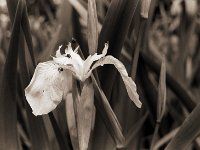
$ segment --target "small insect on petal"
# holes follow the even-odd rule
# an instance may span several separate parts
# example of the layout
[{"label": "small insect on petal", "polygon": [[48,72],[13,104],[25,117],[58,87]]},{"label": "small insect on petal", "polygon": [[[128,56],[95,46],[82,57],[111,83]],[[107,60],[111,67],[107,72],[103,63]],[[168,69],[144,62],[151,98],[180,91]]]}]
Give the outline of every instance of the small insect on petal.
[{"label": "small insect on petal", "polygon": [[58,69],[59,72],[62,72],[63,70],[62,66],[61,68],[60,66]]},{"label": "small insect on petal", "polygon": [[55,109],[57,105],[61,102],[63,95],[67,93],[69,91],[69,87],[68,86],[70,81],[69,77],[69,72],[61,67],[57,64],[52,61],[47,61],[49,62],[39,63],[35,70],[35,71],[30,83],[25,90],[25,94],[26,98],[32,109],[35,116],[40,115],[46,114]]}]

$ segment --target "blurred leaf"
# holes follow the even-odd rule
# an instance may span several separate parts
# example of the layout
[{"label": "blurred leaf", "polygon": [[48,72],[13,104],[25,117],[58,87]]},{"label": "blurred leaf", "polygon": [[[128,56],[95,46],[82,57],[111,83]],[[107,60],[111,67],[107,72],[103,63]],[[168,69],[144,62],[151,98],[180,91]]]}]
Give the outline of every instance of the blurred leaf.
[{"label": "blurred leaf", "polygon": [[59,38],[60,36],[61,27],[63,26],[59,25],[57,29],[56,30],[56,31],[53,35],[52,39],[49,41],[49,43],[39,56],[38,61],[39,62],[41,62],[49,60],[49,59],[51,55],[55,55],[54,52],[55,49]]},{"label": "blurred leaf", "polygon": [[160,123],[163,117],[165,112],[166,102],[166,64],[164,56],[163,55],[162,61],[160,73],[160,76],[158,88],[158,92],[157,109],[157,117],[156,124],[154,132],[152,139],[151,145],[150,149],[152,150],[156,141],[157,134],[160,126]]},{"label": "blurred leaf", "polygon": [[87,24],[87,10],[83,7],[85,6],[81,6],[83,5],[77,0],[68,0],[70,3],[72,5],[82,18],[83,22],[84,20],[85,27]]},{"label": "blurred leaf", "polygon": [[[79,149],[82,150],[87,150],[90,138],[90,136],[92,128],[92,124],[94,109],[94,91],[92,83],[91,83],[88,78],[83,84],[84,84],[81,92],[79,93],[77,86],[75,85],[75,89],[73,90],[76,90],[74,95],[74,99],[76,107],[76,113],[77,125],[79,144]],[[77,83],[73,83],[75,84]]]},{"label": "blurred leaf", "polygon": [[132,63],[131,76],[134,81],[136,77],[137,68],[138,64],[139,53],[142,47],[144,35],[144,33],[146,25],[146,20],[144,19],[142,19],[139,27],[139,30],[137,39],[134,52],[133,55]]},{"label": "blurred leaf", "polygon": [[54,132],[56,136],[56,138],[58,142],[59,146],[61,150],[72,150],[72,148],[70,144],[69,146],[70,142],[68,141],[69,142],[65,141],[65,139],[62,132],[61,131],[54,116],[53,112],[50,112],[49,115],[50,120],[53,128],[54,130]]},{"label": "blurred leaf", "polygon": [[15,15],[12,29],[10,41],[7,55],[6,60],[4,67],[3,74],[0,87],[0,96],[1,94],[0,104],[0,149],[4,149],[15,150],[19,148],[19,144],[17,140],[18,135],[17,134],[17,113],[16,109],[17,93],[17,65],[18,51],[20,35],[20,26],[24,4],[22,0],[19,0],[17,6],[16,13],[12,13],[15,14]]},{"label": "blurred leaf", "polygon": [[62,25],[61,26],[61,28],[58,40],[56,44],[58,45],[56,46],[63,44],[69,44],[67,43],[71,40],[73,31],[73,26],[74,28],[72,21],[73,16],[72,15],[72,9],[73,9],[68,0],[63,0],[61,5],[57,11],[58,24]]},{"label": "blurred leaf", "polygon": [[179,130],[175,136],[170,142],[165,149],[168,150],[176,150],[180,149],[182,150],[187,149],[187,148],[199,134],[200,132],[200,122],[199,118],[200,110],[200,105],[199,103],[185,120],[182,125],[181,125]]},{"label": "blurred leaf", "polygon": [[97,82],[93,75],[92,78],[95,94],[95,105],[97,109],[98,113],[100,113],[102,120],[105,124],[110,134],[114,140],[116,144],[116,147],[119,148],[123,147],[125,142],[125,139],[122,133],[122,130],[120,124],[109,103],[108,100],[105,95],[103,91],[102,91],[97,83]]},{"label": "blurred leaf", "polygon": [[153,150],[159,150],[160,146],[161,147],[173,138],[177,132],[178,132],[179,128],[176,128],[172,130],[167,134],[156,142],[154,148],[153,146]]},{"label": "blurred leaf", "polygon": [[72,143],[73,149],[75,150],[79,150],[78,139],[77,122],[76,124],[75,112],[73,104],[74,101],[73,100],[72,94],[70,92],[66,97],[66,102],[65,100],[66,106],[66,114],[67,120],[69,131],[70,136]]},{"label": "blurred leaf", "polygon": [[[169,87],[180,99],[186,108],[190,111],[192,111],[196,104],[194,97],[191,93],[188,88],[186,88],[183,84],[179,82],[167,71],[166,72],[166,82]],[[156,62],[154,58],[152,58],[152,55],[147,54],[143,52],[141,52],[142,59],[144,60],[145,64],[151,68],[156,74],[160,74],[159,73],[160,64]]]},{"label": "blurred leaf", "polygon": [[143,117],[132,127],[128,133],[126,140],[126,146],[127,148],[130,143],[131,145],[131,143],[134,139],[135,138],[136,138],[137,133],[142,129],[143,125],[147,118],[148,114],[149,113],[145,113]]},{"label": "blurred leaf", "polygon": [[138,72],[138,76],[137,76],[139,80],[139,82],[142,87],[142,92],[144,96],[143,100],[144,104],[144,106],[148,109],[150,118],[152,119],[152,123],[154,123],[153,121],[157,120],[156,119],[156,115],[157,111],[156,113],[157,105],[157,90],[154,85],[152,81],[149,77],[149,75],[148,77],[149,72],[148,68],[145,66],[144,61],[140,58],[142,57],[139,57]]},{"label": "blurred leaf", "polygon": [[96,53],[97,49],[98,41],[98,32],[97,25],[98,21],[97,16],[96,4],[95,0],[88,0],[88,20],[87,18],[88,22],[88,45],[90,54],[92,54]]},{"label": "blurred leaf", "polygon": [[157,121],[159,121],[160,122],[164,114],[166,105],[166,64],[164,56],[163,55],[162,61],[160,75],[158,90],[158,100],[157,115]]},{"label": "blurred leaf", "polygon": [[142,17],[147,19],[148,17],[149,10],[150,8],[151,0],[142,0],[141,5],[141,17]]},{"label": "blurred leaf", "polygon": [[27,8],[25,4],[24,10],[23,8],[22,20],[21,24],[22,28],[27,44],[31,58],[34,68],[36,65],[34,54],[32,39],[31,35],[30,26],[28,18]]}]

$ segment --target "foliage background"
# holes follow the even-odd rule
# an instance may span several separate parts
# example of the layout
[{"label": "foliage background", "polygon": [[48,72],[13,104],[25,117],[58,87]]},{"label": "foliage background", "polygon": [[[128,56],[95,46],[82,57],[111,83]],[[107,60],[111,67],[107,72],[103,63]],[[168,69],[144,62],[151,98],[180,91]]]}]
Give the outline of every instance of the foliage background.
[{"label": "foliage background", "polygon": [[[29,83],[35,67],[38,62],[50,60],[55,51],[61,44],[65,45],[74,37],[80,45],[80,46],[85,57],[89,54],[88,48],[95,37],[95,35],[89,37],[88,33],[94,34],[92,27],[96,27],[98,33],[98,46],[97,51],[99,53],[107,40],[110,46],[108,53],[123,61],[130,75],[136,82],[141,100],[143,104],[142,109],[136,108],[129,99],[120,76],[111,66],[98,70],[101,86],[108,99],[111,106],[119,121],[122,128],[122,132],[126,140],[125,144],[125,148],[117,148],[116,146],[120,132],[112,127],[117,122],[113,122],[107,118],[104,107],[97,102],[95,106],[101,108],[97,110],[96,117],[89,145],[89,149],[103,149],[108,150],[117,149],[126,149],[130,150],[137,149],[200,149],[200,141],[198,136],[200,131],[200,121],[199,117],[200,111],[199,100],[200,96],[199,92],[200,82],[200,33],[200,14],[199,1],[195,0],[161,0],[151,0],[151,7],[142,9],[143,3],[149,0],[96,0],[96,5],[98,22],[95,22],[95,16],[91,19],[90,26],[87,21],[88,14],[93,14],[86,0],[31,0],[27,1],[21,0],[0,0],[0,75],[1,79],[0,98],[0,149],[4,150],[29,149],[37,150],[64,149],[77,149],[77,136],[75,133],[72,110],[73,100],[69,97],[61,103],[53,113],[38,117],[33,116],[24,96],[24,89]],[[141,11],[149,11],[148,18],[142,17]],[[165,92],[162,88],[167,88],[166,97],[166,104],[162,96]],[[161,71],[161,61],[166,67],[166,71]],[[165,75],[166,77],[166,87],[165,84]]]}]

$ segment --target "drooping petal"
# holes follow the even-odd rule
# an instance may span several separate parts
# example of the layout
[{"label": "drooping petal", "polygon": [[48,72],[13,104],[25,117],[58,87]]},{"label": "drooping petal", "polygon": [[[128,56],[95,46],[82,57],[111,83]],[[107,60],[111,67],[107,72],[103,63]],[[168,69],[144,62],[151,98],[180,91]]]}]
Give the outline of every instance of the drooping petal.
[{"label": "drooping petal", "polygon": [[100,53],[99,55],[96,53],[93,55],[88,56],[84,63],[84,72],[82,73],[86,74],[89,70],[94,61],[96,61],[103,57],[107,54],[108,46],[108,45],[106,42],[103,50],[101,55]]},{"label": "drooping petal", "polygon": [[129,77],[125,67],[120,61],[112,56],[108,55],[110,56],[106,56],[97,61],[93,66],[86,76],[87,77],[89,77],[91,74],[92,70],[98,67],[99,66],[103,66],[105,64],[113,64],[119,72],[123,80],[123,81],[125,84],[126,89],[128,94],[130,98],[135,104],[137,107],[141,108],[142,103],[140,102],[138,93],[137,93],[136,89],[136,85],[134,81]]},{"label": "drooping petal", "polygon": [[32,109],[33,113],[35,116],[49,113],[51,111],[56,108],[56,107],[60,102],[62,99],[63,95],[67,93],[69,90],[68,84],[70,75],[68,70],[62,68],[57,64],[52,61],[47,61],[49,62],[39,63],[35,70],[34,74],[29,85],[27,86],[25,90],[25,94],[26,98]]}]

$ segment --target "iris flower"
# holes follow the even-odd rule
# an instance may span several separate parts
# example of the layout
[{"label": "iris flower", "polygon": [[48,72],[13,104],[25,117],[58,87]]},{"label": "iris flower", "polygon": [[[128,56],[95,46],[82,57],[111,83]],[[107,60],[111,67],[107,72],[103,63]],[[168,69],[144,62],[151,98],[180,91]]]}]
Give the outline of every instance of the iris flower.
[{"label": "iris flower", "polygon": [[57,105],[61,102],[63,96],[69,92],[69,81],[70,83],[69,75],[69,71],[74,75],[76,79],[84,83],[85,80],[90,77],[94,69],[105,64],[113,64],[119,72],[125,84],[126,89],[130,99],[134,102],[136,106],[140,108],[142,104],[139,99],[139,96],[136,91],[136,86],[134,81],[129,77],[127,72],[123,64],[117,59],[110,55],[106,56],[108,47],[108,44],[106,43],[101,55],[96,53],[93,55],[89,55],[86,60],[83,60],[78,53],[78,47],[73,51],[72,47],[70,42],[66,49],[64,54],[61,54],[60,50],[61,46],[59,48],[56,52],[56,54],[53,60],[41,63],[38,64],[36,68],[33,76],[30,83],[25,90],[25,94],[26,98],[32,109],[34,115],[41,115],[46,114],[55,109]]}]

